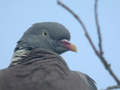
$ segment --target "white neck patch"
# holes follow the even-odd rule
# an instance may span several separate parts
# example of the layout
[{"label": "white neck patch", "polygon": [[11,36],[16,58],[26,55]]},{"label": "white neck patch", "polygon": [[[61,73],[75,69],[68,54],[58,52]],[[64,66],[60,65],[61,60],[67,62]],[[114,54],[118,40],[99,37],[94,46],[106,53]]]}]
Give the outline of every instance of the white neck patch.
[{"label": "white neck patch", "polygon": [[12,66],[13,65],[16,65],[17,64],[17,60],[18,62],[21,58],[22,60],[22,57],[26,56],[30,51],[29,50],[21,49],[22,50],[17,50],[13,55],[11,61]]}]

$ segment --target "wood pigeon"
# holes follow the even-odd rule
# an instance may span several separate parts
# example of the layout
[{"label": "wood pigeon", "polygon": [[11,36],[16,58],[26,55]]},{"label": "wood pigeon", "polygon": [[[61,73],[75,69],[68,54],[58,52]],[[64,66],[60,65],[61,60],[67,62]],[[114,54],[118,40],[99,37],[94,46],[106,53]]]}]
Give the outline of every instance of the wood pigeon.
[{"label": "wood pigeon", "polygon": [[77,50],[74,44],[70,43],[70,34],[68,30],[62,25],[58,23],[54,22],[43,22],[41,23],[37,23],[32,25],[24,34],[18,42],[16,47],[12,58],[11,63],[7,68],[0,70],[0,90],[97,90],[94,80],[87,75],[78,71],[74,71],[70,70],[63,58],[59,55],[67,51],[75,51]]}]

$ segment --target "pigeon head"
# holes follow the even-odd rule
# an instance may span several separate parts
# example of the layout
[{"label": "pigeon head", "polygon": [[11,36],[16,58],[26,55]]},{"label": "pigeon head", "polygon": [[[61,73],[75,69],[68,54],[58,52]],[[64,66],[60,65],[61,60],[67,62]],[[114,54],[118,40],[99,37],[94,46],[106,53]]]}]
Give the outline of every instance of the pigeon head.
[{"label": "pigeon head", "polygon": [[68,41],[70,41],[70,34],[68,30],[62,25],[58,23],[52,22],[44,22],[42,23],[37,23],[32,25],[24,34],[18,42],[18,44],[15,50],[21,49],[21,48],[25,49],[29,49],[29,50],[37,48],[45,49],[56,53],[59,54],[60,54],[67,51],[71,50],[72,51],[76,51],[76,49],[75,45],[74,45]]}]

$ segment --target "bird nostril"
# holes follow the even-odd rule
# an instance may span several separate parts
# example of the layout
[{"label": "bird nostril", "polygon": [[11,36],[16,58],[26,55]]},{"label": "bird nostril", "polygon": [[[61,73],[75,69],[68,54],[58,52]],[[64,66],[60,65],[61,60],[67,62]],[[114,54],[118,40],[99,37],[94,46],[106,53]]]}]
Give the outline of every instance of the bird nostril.
[{"label": "bird nostril", "polygon": [[66,39],[59,40],[65,44],[70,44],[70,43],[67,39]]}]

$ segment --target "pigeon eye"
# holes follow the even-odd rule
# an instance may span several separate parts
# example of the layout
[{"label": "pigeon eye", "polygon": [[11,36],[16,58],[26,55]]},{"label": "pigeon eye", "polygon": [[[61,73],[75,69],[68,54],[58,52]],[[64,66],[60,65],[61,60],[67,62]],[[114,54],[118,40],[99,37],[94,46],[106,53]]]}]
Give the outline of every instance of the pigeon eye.
[{"label": "pigeon eye", "polygon": [[43,37],[44,36],[47,36],[49,34],[46,32],[42,32]]}]

